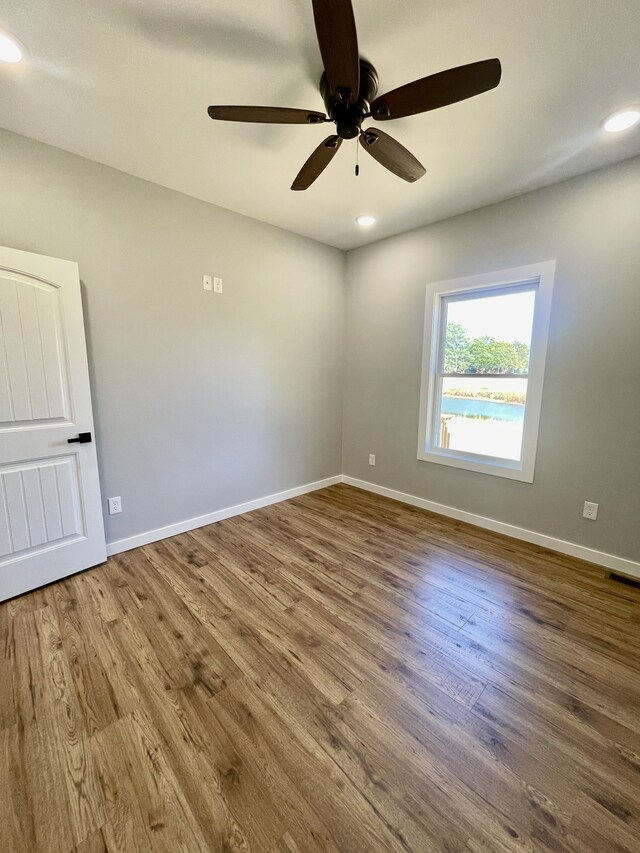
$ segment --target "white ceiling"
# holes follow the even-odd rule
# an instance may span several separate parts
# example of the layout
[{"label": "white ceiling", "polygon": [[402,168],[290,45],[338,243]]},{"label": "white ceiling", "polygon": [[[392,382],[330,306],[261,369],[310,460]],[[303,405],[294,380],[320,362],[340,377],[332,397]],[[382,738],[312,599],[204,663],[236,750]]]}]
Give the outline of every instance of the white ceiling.
[{"label": "white ceiling", "polygon": [[[323,109],[316,83],[322,71],[309,0],[1,0],[0,26],[26,44],[29,59],[20,66],[0,65],[0,125],[146,179],[344,249],[350,248],[527,191],[640,153],[640,129],[613,137],[601,131],[601,121],[616,109],[640,103],[640,8],[635,0],[353,0],[361,53],[378,67],[381,92],[445,68],[496,56],[503,62],[503,81],[496,90],[438,111],[385,124],[384,130],[393,134],[425,164],[428,174],[412,186],[395,177],[361,151],[361,176],[353,176],[357,142],[345,142],[330,167],[307,192],[293,193],[288,189],[301,164],[326,134],[329,126],[273,126],[212,122],[205,111],[211,103],[261,104]],[[356,215],[376,214],[379,223],[365,232],[353,223]]]}]

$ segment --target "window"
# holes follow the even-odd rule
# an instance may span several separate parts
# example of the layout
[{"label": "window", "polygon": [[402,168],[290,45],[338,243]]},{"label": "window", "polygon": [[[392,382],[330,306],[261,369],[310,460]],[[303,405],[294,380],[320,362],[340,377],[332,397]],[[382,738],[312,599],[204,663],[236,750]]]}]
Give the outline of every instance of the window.
[{"label": "window", "polygon": [[533,479],[555,261],[522,268],[429,285],[427,290],[418,459],[529,482]]}]

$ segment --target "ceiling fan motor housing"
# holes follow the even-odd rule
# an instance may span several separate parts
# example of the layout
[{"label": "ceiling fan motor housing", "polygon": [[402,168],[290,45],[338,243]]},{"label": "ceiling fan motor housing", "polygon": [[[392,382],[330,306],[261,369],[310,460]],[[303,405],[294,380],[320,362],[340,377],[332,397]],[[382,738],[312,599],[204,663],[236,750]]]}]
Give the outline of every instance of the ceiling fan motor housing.
[{"label": "ceiling fan motor housing", "polygon": [[324,101],[328,115],[336,123],[337,133],[342,139],[351,139],[359,136],[361,123],[368,112],[370,103],[376,96],[378,88],[378,75],[373,65],[360,57],[360,84],[357,99],[349,101],[348,93],[342,93],[332,90],[324,73],[320,81],[320,92]]}]

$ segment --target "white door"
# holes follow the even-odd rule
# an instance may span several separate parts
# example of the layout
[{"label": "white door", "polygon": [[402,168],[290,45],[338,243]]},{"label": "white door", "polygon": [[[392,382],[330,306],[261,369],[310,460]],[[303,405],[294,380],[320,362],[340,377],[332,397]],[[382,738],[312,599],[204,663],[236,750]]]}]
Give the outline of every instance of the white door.
[{"label": "white door", "polygon": [[0,601],[104,561],[106,556],[89,383],[78,266],[72,262],[0,247]]}]

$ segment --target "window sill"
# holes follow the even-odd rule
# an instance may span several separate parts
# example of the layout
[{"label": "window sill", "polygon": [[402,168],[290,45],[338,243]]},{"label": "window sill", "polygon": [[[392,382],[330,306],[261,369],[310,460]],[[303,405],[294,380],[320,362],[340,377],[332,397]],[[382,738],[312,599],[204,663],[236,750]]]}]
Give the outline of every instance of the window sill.
[{"label": "window sill", "polygon": [[524,470],[517,461],[512,463],[508,460],[491,459],[491,461],[486,461],[462,455],[455,455],[432,450],[417,453],[419,460],[457,468],[519,481],[532,484],[534,480],[533,470]]}]

